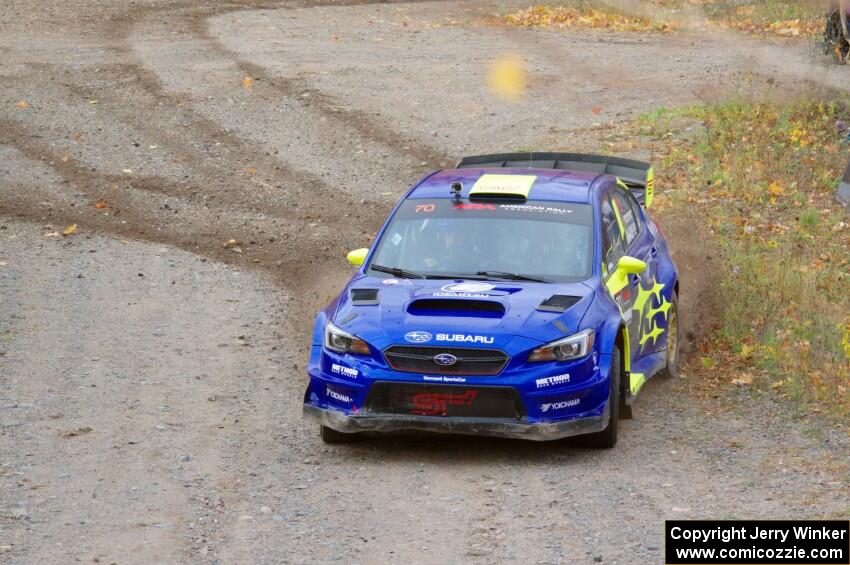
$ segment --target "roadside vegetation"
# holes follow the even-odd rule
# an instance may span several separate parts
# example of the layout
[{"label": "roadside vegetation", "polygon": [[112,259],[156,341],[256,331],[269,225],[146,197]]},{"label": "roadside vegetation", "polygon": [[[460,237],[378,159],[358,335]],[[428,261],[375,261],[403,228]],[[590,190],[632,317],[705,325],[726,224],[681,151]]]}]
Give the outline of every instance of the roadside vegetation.
[{"label": "roadside vegetation", "polygon": [[545,27],[591,29],[603,29],[613,31],[669,31],[673,29],[669,22],[638,15],[626,14],[600,2],[582,1],[564,2],[559,5],[537,4],[505,16],[504,20],[507,24],[528,27]]},{"label": "roadside vegetation", "polygon": [[701,7],[709,21],[744,32],[760,34],[772,34],[786,36],[816,37],[823,33],[824,17],[827,2],[821,1],[787,0],[757,0],[745,3],[728,0],[717,1],[711,0],[677,0],[672,2],[664,0],[654,0],[659,4],[678,4],[680,8],[691,6]]},{"label": "roadside vegetation", "polygon": [[647,0],[642,7],[634,3],[622,4],[630,9],[625,11],[618,2],[601,0],[568,0],[546,4],[536,4],[505,16],[504,21],[509,24],[528,27],[591,28],[619,31],[670,31],[682,28],[699,28],[714,26],[730,28],[747,33],[796,37],[818,37],[823,31],[824,2],[799,0],[754,0],[746,3],[730,0]]},{"label": "roadside vegetation", "polygon": [[796,402],[803,412],[824,412],[844,420],[850,419],[850,215],[833,198],[850,154],[845,123],[850,123],[850,105],[845,101],[754,102],[737,100],[674,110],[659,110],[638,120],[641,132],[652,146],[659,171],[660,204],[666,215],[685,213],[701,220],[694,228],[720,256],[722,272],[714,274],[720,300],[715,328],[704,340],[688,368],[694,383],[710,387],[726,384],[775,392]]}]

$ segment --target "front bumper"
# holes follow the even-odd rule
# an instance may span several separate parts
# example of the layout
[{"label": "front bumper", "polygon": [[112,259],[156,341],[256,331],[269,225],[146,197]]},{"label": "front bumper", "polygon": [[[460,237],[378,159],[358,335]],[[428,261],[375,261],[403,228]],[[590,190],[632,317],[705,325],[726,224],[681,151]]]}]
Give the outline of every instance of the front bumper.
[{"label": "front bumper", "polygon": [[304,417],[340,432],[351,433],[371,431],[376,432],[400,432],[419,431],[435,433],[477,435],[521,439],[536,441],[548,441],[597,432],[604,430],[610,418],[609,407],[607,403],[601,416],[579,418],[555,422],[533,423],[510,420],[500,420],[488,418],[470,418],[389,414],[350,415],[336,410],[324,409],[308,404],[304,404]]}]

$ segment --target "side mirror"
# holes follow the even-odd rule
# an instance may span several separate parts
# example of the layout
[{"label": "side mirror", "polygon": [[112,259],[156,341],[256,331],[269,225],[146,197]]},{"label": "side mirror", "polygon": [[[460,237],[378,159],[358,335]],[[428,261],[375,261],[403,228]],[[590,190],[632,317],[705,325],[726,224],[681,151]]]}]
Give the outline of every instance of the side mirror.
[{"label": "side mirror", "polygon": [[360,248],[352,251],[347,254],[347,259],[352,265],[356,266],[360,266],[364,263],[365,259],[368,254],[369,250],[368,248]]},{"label": "side mirror", "polygon": [[631,256],[624,256],[619,259],[616,269],[609,276],[605,284],[609,291],[612,297],[618,293],[628,285],[628,276],[641,273],[647,269],[647,263]]},{"label": "side mirror", "polygon": [[617,269],[629,274],[638,274],[644,272],[647,268],[647,264],[642,260],[629,256],[622,256],[617,263]]}]

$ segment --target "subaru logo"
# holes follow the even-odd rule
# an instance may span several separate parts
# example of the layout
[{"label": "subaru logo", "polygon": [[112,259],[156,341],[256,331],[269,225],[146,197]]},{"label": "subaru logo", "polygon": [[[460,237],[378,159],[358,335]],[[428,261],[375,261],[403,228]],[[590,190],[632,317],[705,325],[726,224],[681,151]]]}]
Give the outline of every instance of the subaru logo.
[{"label": "subaru logo", "polygon": [[428,332],[422,331],[412,331],[405,334],[404,339],[409,342],[416,343],[422,343],[430,341],[432,338],[432,334]]},{"label": "subaru logo", "polygon": [[443,366],[451,366],[457,363],[458,360],[456,356],[448,353],[442,353],[434,356],[433,361],[437,364]]}]

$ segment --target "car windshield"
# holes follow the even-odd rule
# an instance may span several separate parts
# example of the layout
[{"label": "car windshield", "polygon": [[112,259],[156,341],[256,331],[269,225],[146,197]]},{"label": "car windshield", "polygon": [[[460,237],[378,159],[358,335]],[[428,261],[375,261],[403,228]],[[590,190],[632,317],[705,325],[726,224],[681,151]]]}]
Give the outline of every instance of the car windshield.
[{"label": "car windshield", "polygon": [[511,202],[457,202],[447,199],[431,200],[410,199],[402,204],[381,238],[369,267],[369,273],[376,277],[388,273],[398,277],[458,277],[517,280],[539,279],[544,282],[568,282],[590,278],[593,243],[592,210],[589,205],[547,201]]}]

